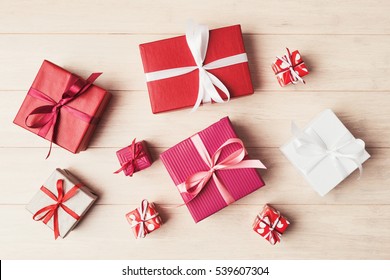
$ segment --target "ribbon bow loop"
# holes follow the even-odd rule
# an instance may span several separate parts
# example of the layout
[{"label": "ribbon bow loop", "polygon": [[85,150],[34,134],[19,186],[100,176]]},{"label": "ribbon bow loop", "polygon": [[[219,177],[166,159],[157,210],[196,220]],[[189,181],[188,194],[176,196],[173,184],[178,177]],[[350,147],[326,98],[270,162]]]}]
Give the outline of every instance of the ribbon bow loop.
[{"label": "ribbon bow loop", "polygon": [[41,187],[41,191],[51,198],[55,203],[44,207],[40,209],[33,215],[33,219],[37,221],[43,220],[43,223],[47,224],[53,217],[54,234],[56,240],[60,236],[58,216],[58,211],[60,207],[67,213],[78,221],[81,217],[63,203],[67,201],[75,195],[78,191],[81,185],[79,184],[72,187],[69,191],[64,194],[63,180],[59,179],[56,184],[57,192],[57,196],[45,187],[43,186]]},{"label": "ribbon bow loop", "polygon": [[[266,167],[262,164],[260,160],[244,160],[246,153],[243,143],[239,138],[231,138],[229,139],[219,147],[211,157],[210,156],[199,135],[197,134],[191,138],[191,139],[201,158],[205,162],[209,169],[197,172],[188,177],[184,183],[178,185],[178,189],[182,193],[189,195],[190,199],[185,199],[185,203],[189,203],[193,199],[200,193],[211,179],[214,181],[223,199],[228,205],[234,202],[235,200],[217,176],[216,171],[226,169],[255,168],[261,168],[266,169]],[[219,158],[222,152],[227,146],[233,144],[238,144],[239,148],[220,161]]]},{"label": "ribbon bow loop", "polygon": [[293,62],[291,51],[287,48],[286,47],[287,53],[288,54],[281,57],[280,56],[276,56],[277,59],[281,61],[282,61],[281,67],[285,69],[279,72],[280,73],[281,73],[289,71],[291,76],[292,80],[291,80],[293,84],[298,84],[296,83],[301,82],[305,84],[305,82],[301,76],[296,72],[294,68],[302,63],[296,64],[294,60]]},{"label": "ribbon bow loop", "polygon": [[144,238],[148,232],[147,228],[145,224],[148,221],[160,215],[156,211],[156,213],[152,215],[148,215],[149,203],[146,199],[142,200],[140,207],[136,209],[138,211],[140,216],[140,220],[137,221],[137,223],[133,224],[132,227],[135,227],[139,225],[139,229],[138,233],[137,238]]},{"label": "ribbon bow loop", "polygon": [[136,138],[134,138],[131,144],[128,148],[130,153],[129,160],[128,160],[120,166],[122,167],[113,173],[117,174],[124,170],[127,170],[129,167],[129,175],[130,177],[135,173],[136,169],[136,161],[144,156],[144,152],[140,144],[136,143]]},{"label": "ribbon bow loop", "polygon": [[311,166],[309,166],[305,172],[309,173],[322,162],[325,158],[329,157],[333,159],[334,164],[337,170],[342,173],[346,173],[346,171],[340,160],[345,159],[351,160],[357,167],[360,173],[359,178],[361,177],[363,170],[362,165],[359,160],[364,153],[365,149],[365,143],[360,139],[356,139],[349,133],[344,134],[336,143],[329,147],[315,130],[311,128],[306,131],[301,131],[293,121],[291,129],[294,137],[295,137],[294,146],[297,153],[303,156],[310,157],[318,157]]}]

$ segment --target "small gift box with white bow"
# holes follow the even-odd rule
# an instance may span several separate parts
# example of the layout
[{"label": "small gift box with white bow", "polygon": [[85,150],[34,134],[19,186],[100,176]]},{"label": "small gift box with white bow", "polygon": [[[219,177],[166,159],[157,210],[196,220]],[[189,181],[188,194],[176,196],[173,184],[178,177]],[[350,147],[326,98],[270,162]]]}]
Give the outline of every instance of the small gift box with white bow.
[{"label": "small gift box with white bow", "polygon": [[162,224],[162,220],[157,211],[154,204],[145,199],[141,202],[141,206],[132,211],[126,214],[126,218],[131,226],[134,234],[136,238],[144,238],[148,234],[160,228]]},{"label": "small gift box with white bow", "polygon": [[269,205],[265,205],[262,211],[256,218],[253,224],[253,230],[267,240],[273,245],[281,241],[281,237],[289,225],[290,223],[285,217],[281,215],[281,213],[270,206]]},{"label": "small gift box with white bow", "polygon": [[292,128],[293,138],[286,144],[280,148],[282,152],[287,158],[303,175],[316,192],[323,196],[335,187],[355,170],[358,168],[361,174],[362,170],[362,165],[370,156],[365,149],[365,145],[364,141],[360,139],[356,139],[331,110],[327,109],[314,119],[305,129],[301,130],[293,123]]},{"label": "small gift box with white bow", "polygon": [[254,92],[249,70],[248,61],[245,49],[240,25],[231,26],[210,30],[204,25],[189,24],[186,35],[143,44],[140,45],[140,50],[153,114],[182,108],[191,107],[196,110],[200,104],[214,102],[221,103],[232,98],[251,94]]},{"label": "small gift box with white bow", "polygon": [[145,141],[136,142],[135,138],[130,145],[117,151],[116,153],[121,166],[121,168],[114,172],[116,174],[123,171],[125,175],[131,177],[134,173],[150,167],[152,163],[152,159],[149,152]]},{"label": "small gift box with white bow", "polygon": [[34,215],[33,219],[37,221],[41,221],[54,231],[55,239],[59,237],[64,238],[77,224],[97,199],[97,195],[90,190],[85,186],[74,176],[68,170],[56,169],[41,187],[39,190],[26,207],[26,209]]},{"label": "small gift box with white bow", "polygon": [[287,47],[287,54],[283,56],[277,56],[275,61],[272,65],[272,68],[275,74],[280,85],[283,87],[289,84],[295,84],[299,82],[306,83],[303,79],[309,72],[298,50],[291,52]]}]

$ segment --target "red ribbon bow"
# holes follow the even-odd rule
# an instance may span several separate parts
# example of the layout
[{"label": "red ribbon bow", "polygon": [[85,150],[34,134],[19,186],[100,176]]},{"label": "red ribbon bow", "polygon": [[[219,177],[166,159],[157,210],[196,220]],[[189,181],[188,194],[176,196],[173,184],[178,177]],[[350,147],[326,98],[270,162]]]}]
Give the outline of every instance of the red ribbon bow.
[{"label": "red ribbon bow", "polygon": [[120,166],[122,167],[113,173],[115,174],[119,174],[118,173],[129,168],[129,176],[132,176],[136,170],[136,167],[135,162],[143,156],[144,156],[144,152],[142,148],[141,144],[136,143],[136,139],[133,139],[132,144],[128,147],[130,151],[130,159]]},{"label": "red ribbon bow", "polygon": [[[43,186],[39,189],[42,191],[56,202],[55,204],[52,204],[42,208],[34,214],[33,219],[37,221],[43,220],[44,225],[45,223],[46,225],[53,216],[54,234],[56,240],[60,234],[59,230],[58,211],[60,207],[67,213],[75,219],[78,220],[81,218],[75,212],[65,205],[63,203],[73,197],[81,186],[80,184],[73,186],[68,192],[64,194],[63,180],[59,179],[56,183],[58,196],[56,196],[49,190]],[[41,216],[39,215],[44,214]]]},{"label": "red ribbon bow", "polygon": [[[211,157],[198,134],[195,134],[191,139],[195,147],[204,161],[210,169],[206,171],[201,171],[189,176],[185,182],[177,186],[180,192],[188,194],[191,198],[189,199],[185,199],[185,203],[188,203],[198,195],[211,179],[214,181],[222,197],[226,203],[228,205],[234,202],[235,200],[215,173],[217,170],[221,170],[247,168],[260,168],[267,169],[260,160],[245,160],[246,152],[242,141],[237,138],[231,138],[221,145]],[[224,159],[219,161],[220,154],[225,147],[232,144],[239,144],[240,148],[229,155]]]},{"label": "red ribbon bow", "polygon": [[[29,95],[46,102],[51,105],[44,105],[36,108],[26,117],[25,122],[26,126],[30,128],[40,128],[38,135],[44,138],[47,134],[52,126],[53,130],[50,140],[50,147],[46,159],[51,155],[52,143],[56,141],[58,122],[60,116],[60,112],[62,108],[67,110],[78,118],[88,123],[92,122],[93,117],[87,114],[69,106],[67,104],[85,92],[102,73],[92,73],[86,81],[72,74],[74,82],[69,87],[62,95],[61,99],[57,102],[47,95],[33,88],[29,89],[28,95]],[[41,116],[29,122],[30,117],[34,116],[39,115]]]}]

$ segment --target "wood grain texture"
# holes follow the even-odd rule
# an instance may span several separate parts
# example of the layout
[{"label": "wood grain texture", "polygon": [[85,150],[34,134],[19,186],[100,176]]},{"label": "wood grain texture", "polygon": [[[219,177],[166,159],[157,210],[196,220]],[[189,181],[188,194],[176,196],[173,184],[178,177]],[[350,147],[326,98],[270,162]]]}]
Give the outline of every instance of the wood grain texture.
[{"label": "wood grain texture", "polygon": [[[385,0],[327,1],[259,1],[255,0],[195,1],[97,1],[91,0],[58,2],[39,0],[0,0],[0,168],[0,259],[390,259],[390,81],[388,77],[390,73],[390,18],[388,14],[390,2]],[[185,110],[153,115],[151,111],[138,44],[183,34],[189,17],[212,28],[241,23],[255,91],[253,95],[232,100],[228,103],[201,106],[193,115]],[[252,157],[261,159],[269,169],[260,171],[267,185],[196,225],[185,207],[171,208],[182,201],[158,156],[164,150],[227,115],[228,115]],[[49,143],[11,123],[44,58],[48,59],[82,76],[98,71],[105,72],[96,83],[112,91],[113,98],[86,152],[74,155],[54,146],[50,159],[44,160]],[[363,177],[358,181],[356,172],[323,198],[317,195],[281,153],[278,148],[291,137],[290,126],[292,119],[303,127],[325,108],[331,108],[356,137],[363,139],[372,158],[365,163]],[[67,168],[100,195],[97,204],[66,239],[54,241],[52,232],[39,222],[32,221],[31,214],[23,209],[55,167]],[[299,49],[311,73],[305,77],[307,84],[280,88],[270,66],[276,55],[282,55],[286,46]],[[264,203],[271,203],[293,222],[279,245],[273,247],[252,231],[251,224]],[[134,137],[147,141],[155,161],[152,166],[131,178],[112,174],[119,166],[115,151],[129,144]],[[165,223],[163,227],[142,240],[135,239],[123,215],[138,206],[143,197],[156,202]]]}]

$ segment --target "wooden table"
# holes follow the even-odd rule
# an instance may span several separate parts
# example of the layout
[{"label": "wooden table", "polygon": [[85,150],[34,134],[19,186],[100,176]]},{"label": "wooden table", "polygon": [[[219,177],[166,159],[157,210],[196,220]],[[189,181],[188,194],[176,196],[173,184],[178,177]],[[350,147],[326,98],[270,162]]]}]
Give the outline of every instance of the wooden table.
[{"label": "wooden table", "polygon": [[[0,0],[0,205],[0,259],[285,259],[390,259],[390,51],[390,2],[385,0],[327,1],[260,1],[256,0],[138,1],[84,1]],[[214,28],[238,23],[242,25],[255,91],[254,95],[233,100],[226,104],[204,105],[194,115],[185,110],[156,115],[151,113],[138,44],[185,33],[186,20],[191,19]],[[269,168],[261,173],[267,186],[244,198],[198,224],[194,223],[185,207],[160,210],[165,223],[161,229],[142,240],[135,240],[124,215],[146,198],[163,206],[181,204],[181,198],[158,157],[160,152],[227,115],[228,115],[253,156],[261,159]],[[75,155],[55,147],[49,160],[44,159],[48,150],[48,142],[14,125],[12,121],[44,58],[50,60],[85,77],[95,70],[105,72],[96,83],[113,93],[112,101],[87,151]],[[332,108],[355,136],[364,139],[372,158],[364,164],[364,175],[359,181],[356,172],[323,198],[316,194],[278,149],[290,138],[291,119],[303,126],[325,108]],[[55,167],[67,168],[78,176],[100,195],[100,199],[80,224],[66,239],[54,241],[52,232],[40,223],[34,221],[24,207]],[[273,247],[252,231],[251,224],[264,203],[271,203],[291,219],[292,224],[279,245]],[[305,79],[307,83],[280,88],[270,66],[276,55],[283,55],[286,46],[300,50],[311,72]],[[134,137],[147,140],[155,160],[153,167],[136,174],[133,178],[112,174],[119,167],[115,151],[129,144]]]}]

